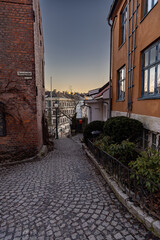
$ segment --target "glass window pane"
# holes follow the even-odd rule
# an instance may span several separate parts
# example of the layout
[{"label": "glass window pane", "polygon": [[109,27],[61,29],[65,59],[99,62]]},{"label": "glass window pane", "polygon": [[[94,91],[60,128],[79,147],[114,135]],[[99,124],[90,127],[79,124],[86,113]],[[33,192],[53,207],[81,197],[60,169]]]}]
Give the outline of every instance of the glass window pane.
[{"label": "glass window pane", "polygon": [[154,134],[152,134],[152,148],[156,150],[156,135]]},{"label": "glass window pane", "polygon": [[122,80],[122,71],[120,69],[119,74],[119,80]]},{"label": "glass window pane", "polygon": [[159,0],[154,0],[154,6],[158,1]]},{"label": "glass window pane", "polygon": [[159,42],[158,49],[158,58],[160,61],[160,44]]},{"label": "glass window pane", "polygon": [[123,10],[122,15],[122,25],[123,25],[125,18],[125,14]]},{"label": "glass window pane", "polygon": [[148,66],[149,60],[149,52],[147,52],[143,55],[146,55],[144,56],[145,64],[144,63],[145,67]]},{"label": "glass window pane", "polygon": [[122,70],[122,78],[124,81],[125,77],[125,66]]},{"label": "glass window pane", "polygon": [[144,148],[147,148],[148,146],[148,130],[145,129],[144,134]]},{"label": "glass window pane", "polygon": [[126,40],[126,21],[124,24],[124,30],[123,34],[124,34],[123,38],[123,42],[127,41]]},{"label": "glass window pane", "polygon": [[154,93],[155,79],[155,67],[152,67],[150,70],[150,78],[149,89],[149,93],[152,94]]},{"label": "glass window pane", "polygon": [[125,16],[125,20],[127,20],[127,5],[126,7]]},{"label": "glass window pane", "polygon": [[148,9],[147,7],[148,11],[149,12],[152,8],[152,0],[148,0]]},{"label": "glass window pane", "polygon": [[125,92],[125,81],[122,81],[122,91]]},{"label": "glass window pane", "polygon": [[121,15],[121,44],[123,44],[125,42],[126,38],[126,28],[127,14],[127,6],[126,6],[123,11]]},{"label": "glass window pane", "polygon": [[157,74],[157,93],[160,94],[160,65],[158,65]]},{"label": "glass window pane", "polygon": [[147,94],[148,88],[148,71],[147,69],[144,73],[144,95]]},{"label": "glass window pane", "polygon": [[122,86],[122,82],[119,82],[119,88],[120,94],[121,96]]},{"label": "glass window pane", "polygon": [[150,52],[150,64],[154,63],[156,60],[156,46],[152,48]]},{"label": "glass window pane", "polygon": [[119,94],[118,96],[120,100],[123,100],[125,96],[125,76],[126,72],[125,74],[126,68],[124,67],[120,69],[119,72],[118,86],[118,90]]}]

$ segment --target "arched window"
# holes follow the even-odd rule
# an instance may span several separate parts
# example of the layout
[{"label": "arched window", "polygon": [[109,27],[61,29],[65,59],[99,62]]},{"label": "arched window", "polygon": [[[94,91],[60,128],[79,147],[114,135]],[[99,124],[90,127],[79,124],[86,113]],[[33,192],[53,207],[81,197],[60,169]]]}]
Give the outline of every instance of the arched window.
[{"label": "arched window", "polygon": [[0,102],[0,137],[5,136],[6,136],[6,128],[5,113],[5,109],[4,104]]}]

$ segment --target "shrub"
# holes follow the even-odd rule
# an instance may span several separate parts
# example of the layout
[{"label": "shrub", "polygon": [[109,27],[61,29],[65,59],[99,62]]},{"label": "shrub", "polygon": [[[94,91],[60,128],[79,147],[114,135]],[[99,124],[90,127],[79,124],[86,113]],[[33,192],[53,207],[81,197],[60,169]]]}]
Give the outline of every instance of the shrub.
[{"label": "shrub", "polygon": [[[138,157],[136,161],[130,162],[129,165],[136,173],[137,174],[145,178],[146,180],[145,184],[146,188],[150,191],[152,190],[153,192],[157,190],[157,188],[152,185],[151,187],[151,181],[160,186],[160,157],[158,152],[152,149],[147,149],[147,150],[142,152],[141,154],[142,155]],[[137,180],[139,184],[139,177]]]},{"label": "shrub", "polygon": [[128,140],[132,142],[136,142],[141,135],[142,135],[143,127],[142,123],[137,120],[122,116],[118,117],[114,117],[107,120],[104,125],[104,134],[109,136],[112,137],[113,141],[117,142],[115,143],[120,143],[124,140]]},{"label": "shrub", "polygon": [[107,152],[108,150],[109,145],[113,144],[113,142],[111,138],[112,137],[106,136],[102,136],[104,137],[100,139],[96,139],[98,140],[94,143],[95,145],[96,146],[100,148],[100,149]]},{"label": "shrub", "polygon": [[138,155],[136,151],[135,150],[136,145],[132,142],[124,141],[123,140],[121,144],[112,144],[108,147],[107,152],[110,155],[116,158],[122,162],[123,163],[127,164],[131,161],[135,159],[136,159],[137,155]]},{"label": "shrub", "polygon": [[94,121],[90,123],[85,127],[83,135],[84,136],[84,140],[87,144],[87,139],[91,139],[93,137],[91,133],[93,131],[99,131],[103,132],[103,130],[104,122],[102,121]]}]

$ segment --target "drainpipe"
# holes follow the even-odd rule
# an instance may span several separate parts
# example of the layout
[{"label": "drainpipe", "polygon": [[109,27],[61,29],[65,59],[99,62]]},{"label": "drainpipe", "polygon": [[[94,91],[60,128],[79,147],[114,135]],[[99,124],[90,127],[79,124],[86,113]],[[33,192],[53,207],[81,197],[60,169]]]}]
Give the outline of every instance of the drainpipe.
[{"label": "drainpipe", "polygon": [[109,82],[109,118],[111,118],[112,102],[112,56],[113,40],[113,28],[115,20],[116,16],[117,17],[116,15],[113,19],[112,23],[110,23],[110,18],[108,18],[108,23],[111,28],[110,35],[110,67]]}]

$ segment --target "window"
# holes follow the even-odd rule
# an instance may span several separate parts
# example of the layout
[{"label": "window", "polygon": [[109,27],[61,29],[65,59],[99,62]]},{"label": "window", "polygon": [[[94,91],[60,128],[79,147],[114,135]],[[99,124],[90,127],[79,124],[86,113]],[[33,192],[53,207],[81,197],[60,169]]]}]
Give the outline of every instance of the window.
[{"label": "window", "polygon": [[6,136],[6,126],[5,117],[5,113],[4,104],[0,102],[0,137]]},{"label": "window", "polygon": [[160,137],[159,135],[158,147],[158,151],[160,154]]},{"label": "window", "polygon": [[149,138],[148,140],[149,132],[149,131],[145,129],[144,132],[144,148],[147,148],[148,146],[148,142]]},{"label": "window", "polygon": [[125,66],[119,70],[118,73],[118,100],[124,100],[125,98],[125,76],[126,72],[125,74],[126,70],[126,67]]},{"label": "window", "polygon": [[51,107],[51,101],[50,100],[46,101],[48,102],[48,107]]},{"label": "window", "polygon": [[156,134],[152,133],[152,147],[155,151],[156,149]]},{"label": "window", "polygon": [[143,53],[143,71],[142,69],[143,75],[142,94],[143,97],[149,97],[151,98],[155,96],[158,97],[160,97],[160,41],[153,45],[145,51]]},{"label": "window", "polygon": [[121,30],[120,34],[121,38],[120,36],[120,45],[122,45],[126,40],[126,33],[127,19],[127,5],[126,5],[123,10],[121,14],[121,28],[120,32]]},{"label": "window", "polygon": [[144,15],[145,15],[151,10],[158,1],[159,0],[145,0],[145,2]]}]

